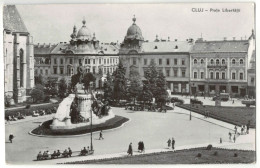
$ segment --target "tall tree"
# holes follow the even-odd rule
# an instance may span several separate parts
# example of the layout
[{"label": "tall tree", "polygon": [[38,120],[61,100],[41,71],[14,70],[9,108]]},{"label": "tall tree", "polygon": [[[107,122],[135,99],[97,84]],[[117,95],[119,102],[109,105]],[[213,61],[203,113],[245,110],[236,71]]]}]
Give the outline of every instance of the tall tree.
[{"label": "tall tree", "polygon": [[123,65],[121,60],[119,58],[119,63],[117,68],[116,71],[115,70],[113,74],[114,82],[113,96],[118,102],[121,99],[125,98],[126,85],[126,81],[125,74],[126,71]]},{"label": "tall tree", "polygon": [[107,75],[106,80],[104,83],[104,96],[105,100],[112,100],[113,98],[113,83],[111,75],[110,75],[108,71]]},{"label": "tall tree", "polygon": [[35,84],[41,84],[39,85],[45,86],[46,83],[46,79],[40,74],[39,76],[35,76],[34,78],[35,80]]},{"label": "tall tree", "polygon": [[95,82],[95,78],[96,79],[94,75],[91,73],[85,73],[83,77],[83,80],[82,81],[86,92],[87,91],[88,91],[90,87],[90,83],[93,82]]},{"label": "tall tree", "polygon": [[157,92],[155,96],[156,99],[158,103],[162,104],[161,105],[165,104],[168,97],[167,87],[167,83],[165,77],[162,72],[159,72],[158,75],[156,83],[156,92]]},{"label": "tall tree", "polygon": [[145,69],[144,77],[145,77],[147,81],[146,80],[147,84],[146,83],[147,90],[149,90],[153,95],[153,97],[155,97],[157,93],[156,82],[157,82],[158,72],[156,65],[153,59],[152,59],[150,64],[146,70]]},{"label": "tall tree", "polygon": [[68,83],[66,79],[65,78],[61,78],[63,79],[60,79],[58,86],[59,90],[58,88],[59,94],[59,95],[62,99],[63,98],[66,96],[68,87]]},{"label": "tall tree", "polygon": [[132,68],[130,71],[129,79],[129,83],[127,87],[127,93],[130,98],[134,101],[134,105],[136,100],[139,97],[142,92],[142,88],[143,86],[141,78],[139,73],[136,69]]}]

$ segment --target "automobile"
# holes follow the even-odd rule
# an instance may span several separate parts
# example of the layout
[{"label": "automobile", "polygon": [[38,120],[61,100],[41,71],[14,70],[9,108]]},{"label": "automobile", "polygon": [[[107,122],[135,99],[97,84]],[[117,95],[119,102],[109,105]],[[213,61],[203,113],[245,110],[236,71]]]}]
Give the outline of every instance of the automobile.
[{"label": "automobile", "polygon": [[172,97],[171,99],[171,103],[175,103],[184,104],[184,100],[181,99],[177,97]]},{"label": "automobile", "polygon": [[218,95],[214,96],[212,100],[214,101],[218,98],[222,101],[228,101],[230,96],[229,97],[229,93],[220,93],[218,97]]},{"label": "automobile", "polygon": [[198,104],[203,105],[203,102],[195,98],[194,99],[190,99],[191,104]]}]

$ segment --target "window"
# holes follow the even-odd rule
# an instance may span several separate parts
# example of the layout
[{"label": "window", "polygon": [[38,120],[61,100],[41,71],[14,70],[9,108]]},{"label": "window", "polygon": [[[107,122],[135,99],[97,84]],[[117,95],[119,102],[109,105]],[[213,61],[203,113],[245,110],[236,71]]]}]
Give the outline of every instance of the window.
[{"label": "window", "polygon": [[106,59],[104,59],[104,64],[106,64]]},{"label": "window", "polygon": [[204,59],[201,59],[201,64],[204,64]]},{"label": "window", "polygon": [[182,59],[182,65],[185,65],[185,61],[186,60]]},{"label": "window", "polygon": [[237,74],[233,72],[232,75],[232,79],[236,79],[235,75]]},{"label": "window", "polygon": [[93,74],[95,74],[95,67],[93,67]]},{"label": "window", "polygon": [[35,75],[37,75],[38,74],[38,70],[36,69],[35,71]]},{"label": "window", "polygon": [[80,58],[79,60],[79,65],[83,64],[82,63],[82,60]]},{"label": "window", "polygon": [[73,60],[74,59],[70,58],[70,64],[73,64]]},{"label": "window", "polygon": [[197,72],[194,72],[194,79],[197,79]]},{"label": "window", "polygon": [[40,74],[43,74],[43,70],[41,68],[40,70]]},{"label": "window", "polygon": [[219,79],[219,72],[216,72],[216,79]]},{"label": "window", "polygon": [[219,63],[219,59],[216,60],[216,65],[219,65],[220,61]]},{"label": "window", "polygon": [[225,79],[225,72],[222,72],[222,79]]},{"label": "window", "polygon": [[107,59],[107,63],[109,64],[109,59]]},{"label": "window", "polygon": [[159,59],[159,65],[162,65],[162,59]]},{"label": "window", "polygon": [[136,58],[133,58],[133,65],[136,65]]},{"label": "window", "polygon": [[150,65],[152,61],[153,62],[154,62],[155,64],[154,59],[151,59]]},{"label": "window", "polygon": [[63,64],[63,59],[60,59],[60,64]]},{"label": "window", "polygon": [[174,65],[177,65],[177,59],[174,59]]},{"label": "window", "polygon": [[240,65],[243,65],[243,59],[240,59]]},{"label": "window", "polygon": [[197,59],[194,59],[194,64],[197,64]]},{"label": "window", "polygon": [[201,79],[205,78],[204,77],[204,72],[201,72]]},{"label": "window", "polygon": [[57,60],[58,59],[54,58],[54,64],[57,64]]},{"label": "window", "polygon": [[186,71],[184,70],[182,70],[182,77],[185,77],[186,73]]},{"label": "window", "polygon": [[101,64],[101,58],[99,58],[99,64]]},{"label": "window", "polygon": [[232,64],[235,65],[235,59],[232,59]]},{"label": "window", "polygon": [[222,65],[225,65],[225,59],[222,59]]},{"label": "window", "polygon": [[215,64],[214,63],[214,60],[212,58],[210,61],[211,65]]},{"label": "window", "polygon": [[167,59],[166,62],[167,65],[171,64],[170,63],[170,59]]},{"label": "window", "polygon": [[48,70],[46,68],[45,73],[45,75],[48,75]]},{"label": "window", "polygon": [[88,59],[85,59],[85,64],[88,64]]},{"label": "window", "polygon": [[254,83],[255,80],[253,76],[251,79],[251,83]]},{"label": "window", "polygon": [[231,86],[231,89],[233,93],[238,93],[238,86]]},{"label": "window", "polygon": [[63,68],[60,68],[60,74],[63,74]]},{"label": "window", "polygon": [[147,59],[144,59],[144,65],[147,65]]},{"label": "window", "polygon": [[53,69],[53,73],[56,74],[57,74],[57,68],[55,66]]},{"label": "window", "polygon": [[212,72],[210,72],[210,79],[213,79],[214,77],[214,73]]},{"label": "window", "polygon": [[93,59],[93,64],[95,64],[95,59]]},{"label": "window", "polygon": [[170,75],[170,70],[166,70],[166,76],[169,77]]},{"label": "window", "polygon": [[243,73],[240,73],[240,80],[243,80]]},{"label": "window", "polygon": [[177,72],[179,71],[175,70],[174,71],[174,77],[177,77]]}]

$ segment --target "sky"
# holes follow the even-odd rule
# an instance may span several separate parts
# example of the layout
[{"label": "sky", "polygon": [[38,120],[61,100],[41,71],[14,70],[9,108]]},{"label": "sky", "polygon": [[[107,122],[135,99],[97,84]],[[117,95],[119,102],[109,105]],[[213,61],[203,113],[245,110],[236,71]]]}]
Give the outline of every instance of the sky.
[{"label": "sky", "polygon": [[[136,24],[141,28],[143,36],[145,40],[154,41],[157,34],[160,39],[167,39],[169,36],[171,40],[177,39],[182,42],[188,38],[196,39],[202,36],[206,40],[221,40],[225,37],[230,40],[236,37],[236,39],[247,38],[251,35],[252,29],[254,29],[254,3],[207,3],[202,4],[196,3],[176,3],[174,4],[96,4],[42,5],[16,5],[19,12],[28,30],[34,39],[34,43],[50,43],[69,42],[74,25],[76,25],[78,31],[81,28],[83,17],[86,21],[86,25],[92,33],[96,33],[96,38],[101,42],[122,42],[126,34],[127,30],[133,22],[132,19],[135,14],[136,20]],[[240,12],[208,12],[212,9],[240,9]],[[192,12],[192,9],[204,8],[204,12]]]}]

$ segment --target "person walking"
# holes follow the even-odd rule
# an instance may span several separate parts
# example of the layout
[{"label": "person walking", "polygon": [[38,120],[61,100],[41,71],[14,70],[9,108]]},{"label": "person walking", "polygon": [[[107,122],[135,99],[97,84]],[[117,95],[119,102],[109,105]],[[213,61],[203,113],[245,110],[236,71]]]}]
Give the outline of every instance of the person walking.
[{"label": "person walking", "polygon": [[236,135],[234,135],[233,140],[235,144],[236,139]]},{"label": "person walking", "polygon": [[169,138],[168,142],[167,140],[168,147],[170,150],[171,144],[171,139]]},{"label": "person walking", "polygon": [[173,137],[172,139],[172,148],[174,151],[175,147],[175,141]]},{"label": "person walking", "polygon": [[128,149],[127,154],[128,152],[128,157],[129,155],[132,156],[133,154],[132,143],[130,143]]},{"label": "person walking", "polygon": [[101,129],[99,136],[99,140],[102,139],[104,139],[103,136],[102,130]]},{"label": "person walking", "polygon": [[11,144],[14,138],[14,135],[12,133],[9,135],[9,140]]},{"label": "person walking", "polygon": [[236,124],[234,129],[235,131],[235,136],[237,132],[237,126]]},{"label": "person walking", "polygon": [[231,142],[232,135],[230,131],[229,134],[229,141]]}]

